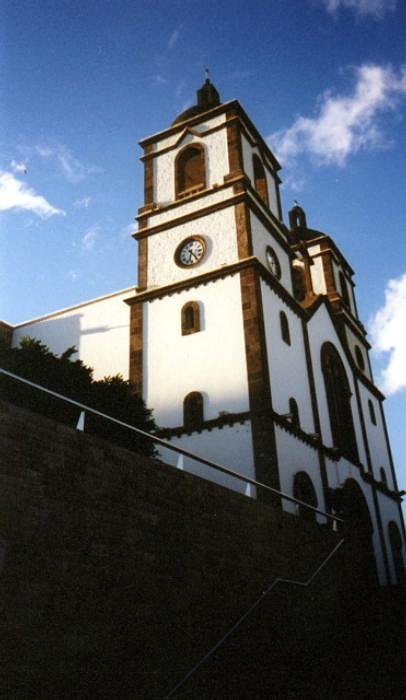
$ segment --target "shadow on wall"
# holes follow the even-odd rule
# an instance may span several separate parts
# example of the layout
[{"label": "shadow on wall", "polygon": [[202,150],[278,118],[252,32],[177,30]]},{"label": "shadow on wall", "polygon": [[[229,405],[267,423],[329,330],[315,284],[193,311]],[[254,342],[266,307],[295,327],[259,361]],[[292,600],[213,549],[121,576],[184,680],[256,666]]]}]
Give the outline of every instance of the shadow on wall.
[{"label": "shadow on wall", "polygon": [[[36,323],[30,323],[14,329],[12,347],[17,347],[23,337],[30,337],[39,340],[49,348],[55,355],[60,355],[70,347],[74,346],[80,351],[81,326],[81,320],[84,314],[74,314],[67,316],[60,316],[53,318],[45,319]],[[76,354],[72,359],[77,359]]]},{"label": "shadow on wall", "polygon": [[80,359],[87,365],[94,369],[94,375],[96,379],[119,373],[126,374],[128,363],[128,350],[123,350],[122,336],[128,328],[128,324],[104,324],[99,322],[96,310],[92,310],[94,314],[94,318],[84,313],[78,313],[45,319],[36,323],[28,324],[15,329],[13,336],[13,347],[18,346],[22,337],[27,336],[39,340],[49,348],[51,352],[59,356],[74,345],[78,352],[71,359]]}]

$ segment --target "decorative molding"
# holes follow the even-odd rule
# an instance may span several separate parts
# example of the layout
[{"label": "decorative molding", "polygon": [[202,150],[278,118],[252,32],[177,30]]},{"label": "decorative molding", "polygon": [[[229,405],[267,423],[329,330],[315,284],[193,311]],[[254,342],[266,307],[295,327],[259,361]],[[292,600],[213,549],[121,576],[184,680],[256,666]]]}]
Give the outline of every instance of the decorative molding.
[{"label": "decorative molding", "polygon": [[160,287],[142,291],[135,296],[125,300],[127,304],[131,305],[153,300],[181,292],[185,290],[204,285],[208,283],[237,273],[258,263],[257,258],[248,258],[205,273]]},{"label": "decorative molding", "polygon": [[[167,229],[182,225],[187,222],[204,217],[215,212],[234,205],[244,200],[246,195],[243,193],[239,195],[233,195],[229,198],[209,205],[160,223],[154,226],[146,227],[136,232],[133,236],[136,240],[148,236],[157,234]],[[196,194],[191,196],[190,199],[197,198],[217,190],[211,190],[203,190]],[[189,198],[185,198],[168,205],[168,208],[172,208],[172,206],[178,206],[189,200]],[[149,215],[156,213],[163,213],[166,209],[155,209],[152,213],[152,210]]]},{"label": "decorative molding", "polygon": [[199,428],[191,431],[186,429],[184,425],[171,428],[161,428],[157,429],[155,434],[163,439],[176,437],[180,437],[184,435],[189,435],[196,432],[200,433],[204,431],[210,431],[217,428],[221,429],[226,426],[231,426],[237,423],[243,424],[251,420],[251,413],[247,411],[245,412],[220,415],[217,418],[203,421]]}]

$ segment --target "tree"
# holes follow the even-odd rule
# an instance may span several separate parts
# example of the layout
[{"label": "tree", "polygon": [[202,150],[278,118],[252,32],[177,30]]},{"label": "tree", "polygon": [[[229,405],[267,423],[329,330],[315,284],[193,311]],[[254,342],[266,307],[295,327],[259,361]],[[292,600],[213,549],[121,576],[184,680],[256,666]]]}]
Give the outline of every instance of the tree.
[{"label": "tree", "polygon": [[[156,427],[150,410],[146,408],[142,399],[133,394],[131,384],[119,375],[108,377],[98,381],[93,380],[93,370],[80,360],[70,359],[78,351],[72,346],[59,356],[52,353],[49,348],[38,340],[24,337],[17,348],[10,348],[0,344],[0,366],[18,375],[115,418],[148,432],[152,431]],[[69,425],[75,425],[79,416],[79,409],[47,394],[0,374],[0,396],[5,400]],[[87,412],[85,426],[86,431],[130,449],[149,455],[154,455],[153,442],[149,439],[138,436],[132,431]]]}]

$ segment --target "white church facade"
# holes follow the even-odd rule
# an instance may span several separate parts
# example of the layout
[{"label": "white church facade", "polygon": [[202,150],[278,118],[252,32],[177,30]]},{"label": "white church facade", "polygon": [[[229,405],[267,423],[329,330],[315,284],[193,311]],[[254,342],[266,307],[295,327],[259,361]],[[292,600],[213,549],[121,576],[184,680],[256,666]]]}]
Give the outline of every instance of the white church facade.
[{"label": "white church facade", "polygon": [[[145,201],[138,214],[138,285],[7,329],[15,346],[26,335],[42,340],[57,354],[76,344],[81,360],[94,368],[96,378],[121,372],[144,399],[166,439],[327,511],[354,518],[354,525],[371,544],[379,583],[394,584],[401,581],[405,561],[404,524],[382,406],[384,398],[373,382],[365,331],[357,315],[352,269],[330,236],[308,227],[304,211],[296,205],[289,214],[289,227],[283,223],[279,191],[279,164],[238,101],[222,102],[209,79],[197,93],[197,104],[179,116],[168,129],[142,140],[145,180]],[[184,468],[243,491],[240,481],[216,476],[186,458]],[[162,457],[169,463],[177,463],[173,453],[166,450]],[[295,512],[294,504],[284,503],[284,509]]]}]

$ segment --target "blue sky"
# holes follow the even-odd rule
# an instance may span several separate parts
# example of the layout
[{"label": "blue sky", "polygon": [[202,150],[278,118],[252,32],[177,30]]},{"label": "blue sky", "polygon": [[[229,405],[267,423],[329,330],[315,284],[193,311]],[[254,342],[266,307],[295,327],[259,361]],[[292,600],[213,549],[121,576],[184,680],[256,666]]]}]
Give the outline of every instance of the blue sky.
[{"label": "blue sky", "polygon": [[310,226],[329,232],[354,268],[359,313],[379,351],[372,354],[375,377],[388,396],[385,406],[401,488],[406,488],[406,446],[404,437],[406,406],[406,214],[405,210],[406,84],[406,4],[400,0],[224,0],[40,0],[3,0],[0,7],[2,82],[0,186],[0,318],[13,324],[136,283],[136,245],[129,235],[137,209],[142,203],[142,176],[138,139],[167,127],[177,114],[195,101],[195,91],[203,81],[206,63],[223,100],[238,99],[282,162],[282,195],[285,214],[296,198],[306,210]]}]

